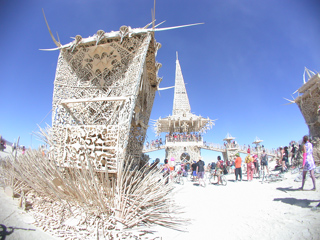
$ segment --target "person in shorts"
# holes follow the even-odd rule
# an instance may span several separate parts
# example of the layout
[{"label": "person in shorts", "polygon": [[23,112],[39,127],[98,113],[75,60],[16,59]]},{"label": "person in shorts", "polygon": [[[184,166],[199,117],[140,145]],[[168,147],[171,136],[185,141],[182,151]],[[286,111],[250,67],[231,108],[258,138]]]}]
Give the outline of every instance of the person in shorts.
[{"label": "person in shorts", "polygon": [[235,181],[237,182],[238,180],[238,176],[240,177],[239,180],[242,181],[242,171],[241,167],[242,163],[242,160],[239,153],[238,153],[234,156],[236,156],[235,163],[235,177],[236,177]]},{"label": "person in shorts", "polygon": [[263,154],[261,156],[261,167],[263,171],[265,167],[266,169],[268,174],[269,174],[268,163],[268,157],[266,153],[265,154],[265,150],[263,150]]},{"label": "person in shorts", "polygon": [[199,184],[200,186],[200,180],[205,181],[203,180],[204,178],[204,174],[205,170],[204,168],[205,164],[201,157],[200,157],[199,161],[197,163],[198,176]]},{"label": "person in shorts", "polygon": [[221,181],[221,177],[220,177],[222,173],[221,164],[222,163],[218,160],[222,158],[219,156],[218,155],[218,159],[216,166],[216,170],[215,174],[218,178],[218,180],[217,184],[219,184]]},{"label": "person in shorts", "polygon": [[197,164],[195,160],[191,166],[192,172],[192,180],[194,181],[197,176]]}]

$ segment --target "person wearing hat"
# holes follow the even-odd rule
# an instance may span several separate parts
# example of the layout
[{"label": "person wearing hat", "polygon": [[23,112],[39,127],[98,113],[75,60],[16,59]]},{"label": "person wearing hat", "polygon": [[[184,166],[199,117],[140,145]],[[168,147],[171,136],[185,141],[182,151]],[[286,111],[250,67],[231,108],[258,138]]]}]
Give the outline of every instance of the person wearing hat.
[{"label": "person wearing hat", "polygon": [[238,176],[240,177],[240,181],[242,181],[242,171],[241,167],[242,163],[242,160],[239,153],[238,153],[234,156],[236,156],[235,163],[235,174],[236,180],[234,181],[238,181]]}]

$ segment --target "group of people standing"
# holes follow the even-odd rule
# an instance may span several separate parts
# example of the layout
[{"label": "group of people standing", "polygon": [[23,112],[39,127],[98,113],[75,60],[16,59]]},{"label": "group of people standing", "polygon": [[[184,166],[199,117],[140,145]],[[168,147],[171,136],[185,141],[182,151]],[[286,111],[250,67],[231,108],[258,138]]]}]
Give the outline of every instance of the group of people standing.
[{"label": "group of people standing", "polygon": [[[315,164],[313,156],[313,147],[307,135],[306,134],[303,138],[302,142],[299,146],[298,151],[293,143],[292,145],[291,152],[292,156],[291,159],[291,163],[292,165],[296,165],[296,167],[300,167],[300,164],[302,164],[303,174],[302,185],[301,189],[303,190],[304,185],[307,172],[310,171],[310,175],[313,183],[313,189],[311,190],[315,190],[316,188],[315,176],[314,175]],[[287,171],[289,164],[289,153],[288,148],[286,145],[284,148],[280,147],[280,155],[277,164],[282,167],[281,168],[282,173],[283,172]]]},{"label": "group of people standing", "polygon": [[[265,151],[263,149],[263,153],[259,159],[257,155],[251,155],[248,151],[246,158],[245,156],[245,161],[247,174],[247,178],[248,182],[253,180],[253,175],[259,171],[259,167],[260,167],[264,169],[265,167],[268,172],[268,157]],[[234,156],[236,157],[234,162],[235,164],[235,181],[242,181],[242,158],[241,158],[239,153],[238,153]]]},{"label": "group of people standing", "polygon": [[188,133],[190,134],[182,133],[176,133],[172,134],[167,134],[166,137],[166,141],[169,142],[177,142],[194,141],[200,141],[201,139],[201,135],[197,133]]},{"label": "group of people standing", "polygon": [[[316,189],[316,183],[314,174],[315,164],[313,157],[313,149],[312,145],[309,140],[308,136],[304,136],[302,144],[298,147],[302,150],[301,151],[303,159],[302,164],[303,172],[303,176],[301,189],[303,190],[305,182],[307,172],[310,171],[310,175],[313,183],[313,187],[312,191]],[[235,181],[242,181],[242,167],[243,163],[239,153],[237,153],[234,160],[224,162],[219,155],[216,162],[212,161],[214,162],[208,165],[208,170],[216,172],[217,176],[228,173],[228,170],[234,169],[235,177]],[[254,173],[258,173],[260,166],[262,170],[266,170],[266,173],[269,174],[268,161],[268,157],[264,149],[259,159],[257,155],[251,155],[249,151],[248,152],[244,162],[246,164],[247,178],[248,181],[252,181]],[[198,162],[194,161],[191,165],[186,164],[182,167],[187,173],[190,166],[191,168],[193,178],[197,178],[200,185],[200,181],[203,180],[205,172],[205,165],[204,161],[200,158]],[[278,161],[281,167],[281,170],[284,171],[288,168],[289,162],[289,157],[288,148],[286,147],[282,149],[280,158]],[[167,160],[165,161],[164,169],[170,171],[170,167]]]}]

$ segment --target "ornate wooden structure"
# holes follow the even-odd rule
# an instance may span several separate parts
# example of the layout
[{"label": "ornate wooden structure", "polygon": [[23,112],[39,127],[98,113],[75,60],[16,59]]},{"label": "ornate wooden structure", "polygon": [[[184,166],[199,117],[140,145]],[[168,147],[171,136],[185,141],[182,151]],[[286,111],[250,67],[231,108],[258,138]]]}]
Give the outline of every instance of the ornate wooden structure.
[{"label": "ornate wooden structure", "polygon": [[[223,147],[218,144],[209,144],[203,141],[203,134],[210,130],[214,124],[214,120],[208,118],[204,118],[191,113],[191,109],[179,61],[177,56],[176,62],[175,83],[175,88],[172,114],[165,118],[160,118],[155,122],[154,127],[156,134],[166,133],[166,138],[165,145],[151,146],[143,149],[143,153],[165,149],[165,158],[178,162],[182,161],[184,162],[197,161],[201,155],[201,149],[203,149],[221,152],[225,160],[229,159],[233,159],[236,153],[247,153],[247,146],[241,146],[232,142],[235,138],[228,134],[223,140],[227,142]],[[259,157],[264,149],[269,155],[274,157],[276,153],[267,149],[262,148],[260,144],[263,140],[256,138],[254,142],[255,146],[251,153],[257,154]]]},{"label": "ornate wooden structure", "polygon": [[60,50],[54,83],[52,110],[52,125],[53,155],[56,160],[64,166],[83,167],[89,164],[93,164],[96,170],[116,173],[120,162],[129,158],[133,158],[135,164],[139,164],[146,132],[155,95],[155,91],[159,89],[159,85],[162,79],[157,76],[161,64],[156,62],[155,58],[158,50],[161,46],[154,38],[154,32],[195,25],[195,24],[165,28],[157,28],[152,21],[153,28],[148,28],[151,23],[143,28],[133,29],[127,26],[122,26],[118,31],[106,33],[102,30],[97,31],[93,36],[86,38],[77,35],[74,41],[62,46],[53,36],[45,18],[50,35],[57,46],[57,48],[47,50]]},{"label": "ornate wooden structure", "polygon": [[159,118],[154,125],[156,134],[167,133],[166,140],[166,159],[173,159],[177,161],[183,161],[198,160],[200,156],[200,150],[203,145],[203,140],[201,135],[213,127],[214,121],[208,118],[204,118],[191,113],[191,109],[185,85],[177,54],[176,64],[175,81],[175,88],[172,114],[165,118]]},{"label": "ornate wooden structure", "polygon": [[130,27],[122,26],[116,37],[110,37],[102,31],[98,31],[94,37],[83,39],[76,35],[76,40],[68,46],[61,46],[54,84],[52,127],[55,144],[55,158],[67,165],[86,165],[85,159],[89,158],[94,163],[96,170],[104,170],[107,166],[109,172],[116,172],[117,164],[120,159],[124,159],[130,155],[137,161],[139,161],[156,90],[161,80],[156,76],[161,65],[155,61],[155,56],[160,45],[155,40],[151,32],[132,34]]},{"label": "ornate wooden structure", "polygon": [[[313,145],[314,158],[319,164],[320,158],[320,73],[315,73],[306,68],[305,67],[304,78],[304,84],[297,90],[298,96],[293,101],[289,100],[292,103],[296,103],[298,106],[308,126],[309,130],[309,134],[312,139]],[[305,78],[307,74],[307,79]]]}]

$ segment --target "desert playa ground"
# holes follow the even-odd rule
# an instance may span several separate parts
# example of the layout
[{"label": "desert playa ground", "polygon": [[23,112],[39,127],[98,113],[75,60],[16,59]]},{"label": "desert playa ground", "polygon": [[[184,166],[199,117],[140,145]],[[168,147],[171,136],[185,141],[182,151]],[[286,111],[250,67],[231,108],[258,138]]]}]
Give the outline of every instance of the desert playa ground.
[{"label": "desert playa ground", "polygon": [[[190,221],[181,221],[182,231],[178,231],[158,226],[147,228],[152,234],[145,235],[140,239],[173,239],[177,240],[196,239],[288,239],[320,239],[320,210],[313,210],[312,207],[316,206],[320,200],[320,180],[317,178],[317,191],[302,191],[296,190],[301,186],[301,182],[294,182],[296,176],[288,172],[285,180],[276,182],[262,184],[260,179],[255,179],[251,182],[247,182],[244,174],[242,182],[234,182],[234,174],[227,175],[228,182],[226,186],[218,186],[207,183],[206,188],[185,180],[185,185],[176,185],[173,198],[177,204],[183,208],[184,213],[180,216]],[[0,239],[57,239],[44,232],[32,224],[32,216],[17,208],[17,201],[9,197],[1,189],[0,194]],[[312,189],[311,179],[307,179],[304,189]]]},{"label": "desert playa ground", "polygon": [[[234,182],[234,174],[227,175],[228,181],[227,186],[208,185],[204,188],[196,185],[190,182],[186,182],[184,186],[178,186],[179,190],[175,196],[176,202],[181,206],[185,207],[185,212],[184,216],[191,219],[190,224],[184,226],[186,232],[162,231],[162,235],[163,239],[272,239],[320,239],[320,210],[312,211],[312,207],[317,205],[320,200],[320,193],[319,189],[315,191],[298,191],[297,189],[301,186],[301,182],[294,182],[295,175],[287,172],[285,181],[261,184],[260,179],[255,179],[251,182],[246,182],[246,175],[243,182]],[[312,189],[312,184],[311,179],[308,179],[304,189]],[[320,181],[317,179],[318,187],[320,187]]]}]

